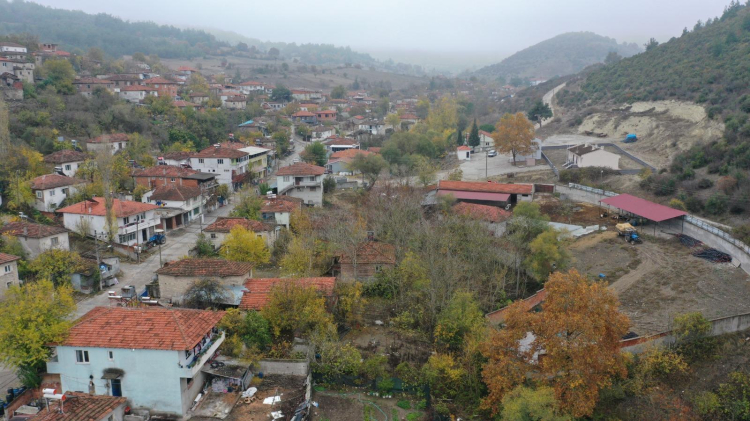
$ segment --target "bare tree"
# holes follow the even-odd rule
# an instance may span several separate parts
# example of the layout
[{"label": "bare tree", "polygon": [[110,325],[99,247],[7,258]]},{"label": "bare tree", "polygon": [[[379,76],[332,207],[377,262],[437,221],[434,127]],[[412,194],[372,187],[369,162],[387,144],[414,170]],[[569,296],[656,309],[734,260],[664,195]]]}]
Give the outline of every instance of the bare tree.
[{"label": "bare tree", "polygon": [[219,305],[225,303],[229,297],[229,293],[225,287],[217,280],[208,278],[203,278],[192,283],[184,295],[182,304],[186,307],[198,309],[202,309],[215,308]]},{"label": "bare tree", "polygon": [[113,173],[114,155],[107,150],[100,150],[95,157],[97,168],[101,181],[103,190],[106,214],[105,231],[109,242],[113,242],[118,231],[118,227],[114,205],[113,191],[114,187]]}]

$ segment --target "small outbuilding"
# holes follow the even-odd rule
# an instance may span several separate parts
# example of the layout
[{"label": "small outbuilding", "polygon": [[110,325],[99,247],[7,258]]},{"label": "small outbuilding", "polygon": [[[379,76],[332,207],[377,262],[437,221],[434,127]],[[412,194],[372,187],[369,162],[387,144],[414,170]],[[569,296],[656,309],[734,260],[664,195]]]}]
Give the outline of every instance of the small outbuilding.
[{"label": "small outbuilding", "polygon": [[656,203],[637,197],[627,194],[621,194],[616,196],[610,197],[600,200],[600,204],[606,205],[617,209],[625,216],[632,216],[636,225],[644,225],[650,223],[654,223],[654,234],[656,234],[656,225],[659,225],[661,229],[669,229],[682,232],[686,212]]},{"label": "small outbuilding", "polygon": [[457,147],[457,156],[459,160],[470,160],[471,158],[471,152],[472,148],[468,146],[462,145]]}]

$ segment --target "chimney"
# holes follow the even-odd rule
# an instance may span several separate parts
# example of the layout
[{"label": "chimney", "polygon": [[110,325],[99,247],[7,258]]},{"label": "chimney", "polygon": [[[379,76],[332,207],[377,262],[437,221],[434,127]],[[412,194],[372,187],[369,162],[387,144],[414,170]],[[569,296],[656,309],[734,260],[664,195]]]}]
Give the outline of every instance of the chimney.
[{"label": "chimney", "polygon": [[23,235],[24,237],[28,237],[28,228],[27,224],[24,224],[23,231]]}]

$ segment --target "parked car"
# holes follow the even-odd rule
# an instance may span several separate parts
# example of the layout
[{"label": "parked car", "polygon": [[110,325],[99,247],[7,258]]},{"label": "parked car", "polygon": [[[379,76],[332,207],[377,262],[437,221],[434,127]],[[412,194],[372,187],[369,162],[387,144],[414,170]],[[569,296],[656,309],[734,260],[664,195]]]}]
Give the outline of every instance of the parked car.
[{"label": "parked car", "polygon": [[494,157],[498,155],[499,154],[495,151],[497,150],[491,150],[487,152],[487,157]]}]

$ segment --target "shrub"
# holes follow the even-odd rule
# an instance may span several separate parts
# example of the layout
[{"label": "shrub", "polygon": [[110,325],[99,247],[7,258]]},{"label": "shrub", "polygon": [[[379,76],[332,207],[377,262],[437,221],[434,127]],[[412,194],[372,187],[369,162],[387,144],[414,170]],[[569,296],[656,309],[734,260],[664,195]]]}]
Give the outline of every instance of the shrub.
[{"label": "shrub", "polygon": [[684,211],[686,210],[686,207],[684,202],[680,200],[675,198],[670,200],[669,205],[672,208]]},{"label": "shrub", "polygon": [[402,409],[407,410],[411,409],[411,403],[407,400],[399,400],[396,405],[397,406]]},{"label": "shrub", "polygon": [[385,379],[383,379],[377,382],[377,387],[378,391],[382,394],[391,392],[394,388],[395,384],[393,380],[389,378]]},{"label": "shrub", "polygon": [[672,331],[677,340],[676,343],[680,352],[689,358],[694,359],[704,358],[711,354],[715,344],[715,340],[709,336],[712,326],[710,322],[699,312],[692,312],[677,316],[674,320],[674,326]]},{"label": "shrub", "polygon": [[726,195],[720,194],[715,194],[710,198],[709,198],[705,205],[705,211],[713,215],[718,215],[722,214],[727,211],[728,205],[728,199]]},{"label": "shrub", "polygon": [[698,188],[702,189],[706,189],[711,187],[715,184],[711,180],[706,178],[702,178],[697,184]]},{"label": "shrub", "polygon": [[693,399],[693,405],[695,409],[698,414],[705,417],[715,413],[720,409],[721,405],[718,395],[712,392],[705,391],[696,395]]}]

